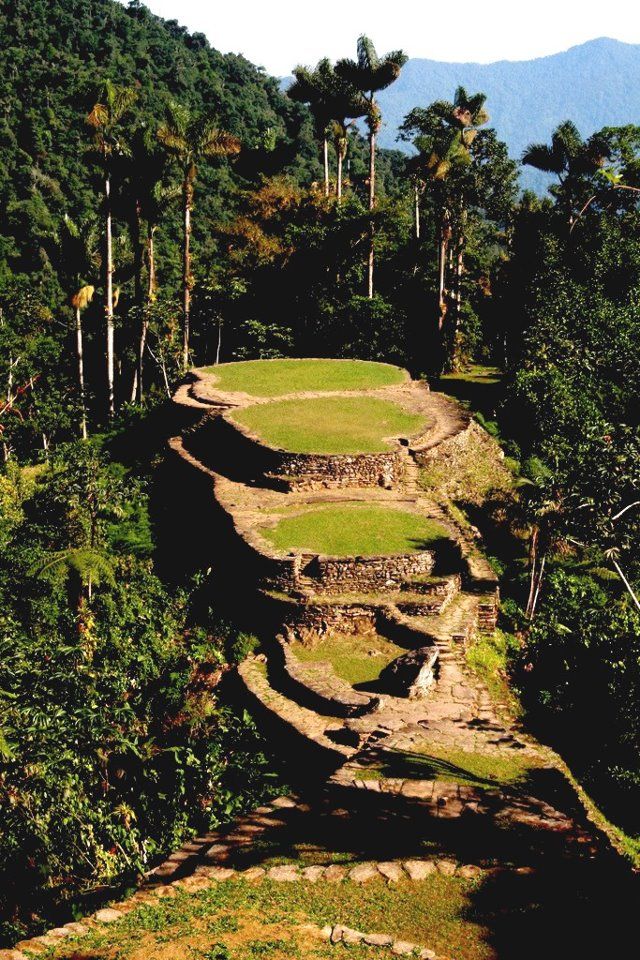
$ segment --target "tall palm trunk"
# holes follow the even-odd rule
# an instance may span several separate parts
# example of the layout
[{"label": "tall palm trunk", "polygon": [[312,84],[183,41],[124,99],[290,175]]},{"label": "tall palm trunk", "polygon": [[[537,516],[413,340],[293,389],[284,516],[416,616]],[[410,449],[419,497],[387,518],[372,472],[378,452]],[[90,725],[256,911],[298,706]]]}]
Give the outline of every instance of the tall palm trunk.
[{"label": "tall palm trunk", "polygon": [[[375,207],[375,176],[376,172],[375,163],[376,137],[375,132],[371,131],[369,139],[370,156],[369,157],[369,209],[372,213]],[[371,218],[369,234],[368,275],[368,298],[372,300],[374,293],[374,250],[375,230],[373,220]]]},{"label": "tall palm trunk", "polygon": [[324,176],[324,191],[325,197],[329,197],[330,189],[329,166],[329,148],[327,136],[325,134],[323,141],[323,154]]},{"label": "tall palm trunk", "polygon": [[81,308],[77,305],[75,319],[76,345],[78,378],[81,406],[81,435],[83,440],[87,439],[86,402],[85,397],[84,362],[83,337],[81,314]]},{"label": "tall palm trunk", "polygon": [[343,172],[343,159],[342,150],[338,148],[337,155],[337,179],[336,194],[338,202],[341,202],[342,194]]},{"label": "tall palm trunk", "polygon": [[414,186],[414,204],[415,226],[415,239],[420,240],[420,229],[421,225],[420,220],[420,194],[417,182]]},{"label": "tall palm trunk", "polygon": [[438,292],[438,330],[442,332],[445,321],[447,309],[446,272],[449,247],[448,225],[446,215],[444,215],[440,225],[440,229],[438,253],[438,271],[439,275]]},{"label": "tall palm trunk", "polygon": [[[141,239],[142,233],[141,201],[136,200],[134,218],[131,227],[134,252],[134,301],[140,317],[140,340],[142,336],[142,328],[144,324],[144,313],[142,289],[143,251]],[[130,401],[134,403],[139,393],[139,384],[140,374],[139,363],[136,362],[133,374]]]},{"label": "tall palm trunk", "polygon": [[106,224],[105,235],[106,249],[105,268],[106,272],[105,297],[106,330],[107,338],[106,350],[107,370],[108,404],[109,417],[113,418],[115,414],[114,370],[115,358],[114,346],[115,342],[113,280],[114,267],[113,262],[111,191],[111,175],[108,170],[105,179]]},{"label": "tall palm trunk", "polygon": [[191,260],[190,245],[192,228],[191,223],[191,215],[193,200],[193,186],[191,178],[187,173],[183,185],[184,213],[183,285],[183,339],[182,362],[183,370],[187,370],[189,359],[190,319],[192,278],[191,273]]},{"label": "tall palm trunk", "polygon": [[155,299],[156,283],[155,256],[155,247],[154,236],[156,227],[149,225],[147,235],[148,284],[147,289],[147,300],[143,311],[138,352],[138,373],[137,377],[138,393],[138,401],[141,405],[143,401],[143,376],[144,360],[149,322],[149,307]]}]

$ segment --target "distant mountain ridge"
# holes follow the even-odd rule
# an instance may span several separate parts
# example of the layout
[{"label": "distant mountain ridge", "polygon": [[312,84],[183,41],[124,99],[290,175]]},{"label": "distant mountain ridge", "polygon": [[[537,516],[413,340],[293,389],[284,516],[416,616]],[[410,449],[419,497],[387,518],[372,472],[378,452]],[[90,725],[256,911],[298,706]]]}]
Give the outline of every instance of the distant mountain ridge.
[{"label": "distant mountain ridge", "polygon": [[[548,140],[553,129],[564,119],[572,119],[585,137],[606,125],[640,124],[640,44],[629,44],[606,38],[599,38],[571,48],[564,52],[527,61],[500,61],[490,64],[441,62],[425,59],[410,59],[398,81],[379,95],[384,121],[379,140],[381,146],[407,150],[407,146],[396,141],[398,127],[407,113],[415,106],[425,106],[437,99],[451,99],[457,86],[462,85],[472,92],[482,91],[486,94],[491,126],[495,127],[499,137],[507,142],[511,156],[518,160],[528,143]],[[546,178],[525,167],[522,185],[542,189]]]}]

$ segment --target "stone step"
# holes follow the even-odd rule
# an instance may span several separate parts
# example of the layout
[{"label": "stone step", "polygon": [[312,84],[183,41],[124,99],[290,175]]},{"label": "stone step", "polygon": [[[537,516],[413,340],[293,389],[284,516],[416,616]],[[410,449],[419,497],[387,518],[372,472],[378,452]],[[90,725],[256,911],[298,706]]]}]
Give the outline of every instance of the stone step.
[{"label": "stone step", "polygon": [[[270,727],[275,736],[268,736],[270,746],[286,757],[291,757],[292,749],[297,755],[295,759],[303,763],[306,759],[310,768],[319,775],[325,774],[327,769],[334,770],[356,752],[358,737],[345,729],[338,719],[332,721],[290,699],[271,685],[267,671],[266,661],[262,658],[249,657],[238,666],[237,674],[251,707],[256,713],[261,726]],[[344,743],[345,739],[352,739],[352,743]]]}]

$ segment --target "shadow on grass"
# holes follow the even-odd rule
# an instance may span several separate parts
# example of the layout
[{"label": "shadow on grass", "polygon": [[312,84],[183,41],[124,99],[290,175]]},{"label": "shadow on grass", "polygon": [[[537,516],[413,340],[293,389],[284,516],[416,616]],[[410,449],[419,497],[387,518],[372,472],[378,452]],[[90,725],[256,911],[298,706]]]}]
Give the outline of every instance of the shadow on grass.
[{"label": "shadow on grass", "polygon": [[447,394],[468,406],[471,411],[478,411],[488,418],[492,420],[502,397],[502,375],[498,368],[490,367],[474,366],[469,371],[446,375],[432,382],[431,387],[436,391]]},{"label": "shadow on grass", "polygon": [[637,881],[623,865],[607,859],[603,862],[591,861],[558,861],[533,873],[499,873],[486,879],[470,893],[465,919],[480,923],[489,930],[488,941],[499,960],[534,960],[561,960],[632,955],[635,951],[630,946],[637,938],[636,920],[638,887]]}]

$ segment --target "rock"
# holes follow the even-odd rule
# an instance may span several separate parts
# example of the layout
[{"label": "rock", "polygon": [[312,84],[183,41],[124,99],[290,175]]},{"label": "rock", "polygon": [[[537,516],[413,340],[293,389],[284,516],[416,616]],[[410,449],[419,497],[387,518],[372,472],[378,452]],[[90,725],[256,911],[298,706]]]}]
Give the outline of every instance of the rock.
[{"label": "rock", "polygon": [[291,809],[296,807],[296,801],[290,797],[286,796],[282,796],[277,798],[272,801],[272,806],[275,807],[285,809]]},{"label": "rock", "polygon": [[397,940],[392,943],[391,952],[399,956],[411,955],[416,949],[416,945],[407,941]]},{"label": "rock", "polygon": [[361,943],[364,938],[364,934],[356,930],[346,927],[342,927],[342,942],[349,944],[354,944]]},{"label": "rock", "polygon": [[482,870],[479,866],[470,864],[465,864],[458,869],[458,875],[466,879],[474,879],[482,875]]},{"label": "rock", "polygon": [[235,875],[235,870],[231,868],[216,866],[211,866],[208,870],[208,875],[212,880],[221,881],[229,879]]},{"label": "rock", "polygon": [[436,960],[436,953],[432,950],[428,948],[424,948],[419,952],[418,957],[422,960]]},{"label": "rock", "polygon": [[421,780],[415,781],[405,781],[402,788],[402,795],[409,798],[424,799],[430,799],[433,793],[433,781]]},{"label": "rock", "polygon": [[110,923],[119,920],[121,916],[120,912],[111,908],[104,908],[97,911],[94,915],[95,919],[103,923]]},{"label": "rock", "polygon": [[384,684],[387,691],[396,695],[412,698],[418,698],[426,696],[435,679],[434,669],[438,656],[438,648],[434,645],[419,648],[399,657],[388,665],[380,674],[380,681]]},{"label": "rock", "polygon": [[404,878],[404,873],[400,864],[393,862],[382,862],[377,864],[378,871],[387,879],[391,882],[398,882]]},{"label": "rock", "polygon": [[365,934],[363,938],[364,943],[371,946],[386,947],[390,947],[394,941],[392,936],[385,934],[377,934]]},{"label": "rock", "polygon": [[458,865],[456,861],[449,859],[436,860],[437,871],[446,876],[453,876],[456,872]]},{"label": "rock", "polygon": [[434,861],[422,860],[409,860],[404,863],[404,868],[411,879],[416,881],[424,879],[436,871],[436,867]]},{"label": "rock", "polygon": [[302,869],[301,874],[302,878],[312,883],[317,882],[323,875],[325,871],[325,867],[318,865],[313,865]]},{"label": "rock", "polygon": [[0,960],[28,960],[27,956],[23,953],[17,950],[10,949],[8,950],[0,950]]},{"label": "rock", "polygon": [[283,865],[281,866],[275,866],[270,868],[267,873],[268,879],[278,882],[294,882],[298,880],[300,876],[297,866],[291,865]]},{"label": "rock", "polygon": [[254,866],[242,871],[241,876],[242,878],[250,881],[257,880],[263,878],[266,874],[266,869],[256,866]]},{"label": "rock", "polygon": [[[155,888],[150,892],[153,896],[161,898],[167,897],[171,898],[176,896],[177,892],[172,885],[164,885]],[[145,902],[147,898],[141,897],[141,902]]]},{"label": "rock", "polygon": [[332,931],[332,927],[330,925],[326,925],[319,929],[319,934],[322,940],[330,940]]},{"label": "rock", "polygon": [[344,928],[340,925],[336,925],[332,928],[330,938],[330,942],[334,944],[339,942],[342,940],[343,932]]},{"label": "rock", "polygon": [[349,871],[349,879],[357,883],[365,883],[375,878],[378,874],[376,867],[370,864],[360,864]]},{"label": "rock", "polygon": [[341,882],[347,876],[347,868],[335,864],[327,867],[324,872],[324,879],[330,882]]},{"label": "rock", "polygon": [[65,924],[65,928],[69,930],[70,934],[77,935],[83,935],[89,932],[89,927],[79,922],[72,922]]}]

